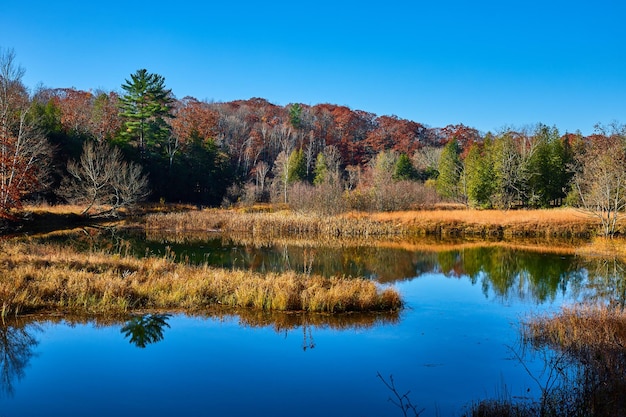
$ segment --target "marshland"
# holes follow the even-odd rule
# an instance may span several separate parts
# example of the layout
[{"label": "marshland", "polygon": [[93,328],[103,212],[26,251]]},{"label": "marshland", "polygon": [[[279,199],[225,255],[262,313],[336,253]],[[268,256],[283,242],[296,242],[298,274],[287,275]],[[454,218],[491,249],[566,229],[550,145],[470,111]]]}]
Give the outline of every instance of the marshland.
[{"label": "marshland", "polygon": [[554,415],[623,415],[623,312],[626,299],[623,213],[626,207],[626,126],[597,126],[593,135],[565,134],[543,124],[485,134],[461,124],[438,128],[330,104],[278,106],[260,98],[221,103],[175,98],[162,76],[140,69],[121,86],[124,93],[41,87],[33,95],[21,80],[24,73],[11,50],[0,50],[0,397],[0,416],[112,414],[173,415]]},{"label": "marshland", "polygon": [[[92,221],[75,226],[67,211],[32,207],[28,216],[34,229],[0,241],[3,312],[3,392],[0,407],[11,415],[25,409],[44,412],[27,401],[33,394],[42,399],[42,407],[55,413],[73,411],[101,397],[93,393],[117,381],[110,394],[122,399],[131,391],[131,381],[119,383],[119,374],[147,374],[141,389],[152,390],[174,378],[185,378],[191,385],[167,385],[170,399],[162,404],[141,404],[142,409],[157,413],[182,407],[189,414],[203,408],[205,386],[219,394],[208,399],[212,409],[227,413],[239,394],[255,398],[254,411],[265,413],[294,410],[314,392],[325,400],[308,404],[304,415],[316,415],[327,410],[367,410],[374,415],[398,415],[401,411],[388,399],[395,394],[376,375],[382,376],[426,415],[518,415],[563,414],[598,408],[598,416],[621,409],[619,330],[626,293],[620,238],[607,240],[595,237],[596,219],[577,210],[510,211],[437,210],[372,214],[351,212],[330,217],[269,208],[254,210],[179,209],[129,215],[123,220]],[[72,387],[75,405],[57,404],[58,388],[50,389],[50,378],[81,381]],[[276,396],[275,385],[263,382],[272,369],[280,369],[281,396]],[[56,230],[41,232],[40,220],[56,218]],[[66,363],[55,375],[47,370],[57,363]],[[254,412],[248,400],[237,413]],[[86,368],[99,379],[81,377]],[[591,329],[605,329],[602,336],[587,333]],[[232,369],[245,369],[245,382]],[[588,359],[601,357],[606,353],[608,362]]]}]

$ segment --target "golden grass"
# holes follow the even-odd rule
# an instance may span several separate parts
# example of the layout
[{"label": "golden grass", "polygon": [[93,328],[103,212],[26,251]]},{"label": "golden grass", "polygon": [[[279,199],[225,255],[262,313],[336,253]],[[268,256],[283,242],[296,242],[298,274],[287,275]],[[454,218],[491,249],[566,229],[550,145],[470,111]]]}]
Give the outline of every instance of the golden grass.
[{"label": "golden grass", "polygon": [[24,213],[45,214],[68,215],[79,215],[83,210],[85,206],[71,205],[67,204],[61,205],[50,205],[44,203],[40,204],[31,204],[23,206],[20,210],[15,212],[17,214]]},{"label": "golden grass", "polygon": [[591,257],[618,258],[626,261],[626,243],[625,239],[601,237],[596,237],[586,244],[579,247],[576,253],[581,256]]},{"label": "golden grass", "polygon": [[400,309],[402,303],[399,294],[392,288],[381,289],[374,281],[358,278],[326,278],[293,272],[264,274],[240,270],[231,270],[175,263],[169,256],[136,258],[100,253],[79,253],[69,248],[52,245],[8,241],[0,243],[0,296],[2,316],[40,311],[61,311],[80,314],[118,314],[140,309],[156,309],[197,311],[216,305],[253,308],[263,310],[324,312],[371,311],[386,311]]},{"label": "golden grass", "polygon": [[[626,347],[626,311],[601,305],[578,305],[564,308],[558,313],[550,316],[533,317],[523,326],[523,337],[536,347],[547,346],[565,355],[580,370],[573,389],[568,394],[576,412],[561,413],[557,415],[593,415],[604,416],[625,415],[626,411]],[[558,396],[561,400],[566,393],[560,391]]]},{"label": "golden grass", "polygon": [[473,209],[463,210],[433,210],[381,213],[374,213],[370,215],[356,214],[360,217],[368,217],[377,222],[393,222],[413,230],[421,230],[427,233],[440,234],[447,234],[523,236],[581,236],[593,233],[597,228],[597,220],[585,213],[571,208],[560,208],[556,209],[526,210],[477,210]]},{"label": "golden grass", "polygon": [[592,351],[601,352],[617,350],[626,355],[626,312],[620,309],[616,309],[599,306],[580,305],[571,307],[565,307],[557,314],[550,316],[532,318],[525,326],[525,337],[538,343],[544,343],[575,354],[576,356],[587,355],[593,356]]},{"label": "golden grass", "polygon": [[587,237],[593,235],[597,229],[597,221],[592,217],[580,211],[566,208],[560,209],[501,211],[495,210],[432,210],[374,213],[352,212],[334,216],[323,216],[315,214],[305,214],[287,211],[246,213],[233,210],[208,210],[149,215],[146,220],[146,228],[154,230],[168,230],[178,232],[203,231],[220,231],[230,233],[245,233],[263,237],[300,236],[317,237],[321,236],[346,237],[381,236],[414,236],[433,235],[440,236],[549,237]]}]

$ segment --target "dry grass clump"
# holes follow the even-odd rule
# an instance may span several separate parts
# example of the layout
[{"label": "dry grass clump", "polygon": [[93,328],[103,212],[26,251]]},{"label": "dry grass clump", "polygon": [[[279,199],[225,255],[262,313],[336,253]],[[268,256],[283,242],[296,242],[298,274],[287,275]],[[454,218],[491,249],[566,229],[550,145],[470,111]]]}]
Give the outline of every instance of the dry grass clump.
[{"label": "dry grass clump", "polygon": [[577,408],[581,415],[611,416],[616,415],[626,415],[626,345],[626,311],[600,306],[576,306],[564,309],[554,316],[534,318],[525,324],[524,335],[534,346],[547,346],[567,355],[581,370],[577,385],[576,396]]},{"label": "dry grass clump", "polygon": [[602,257],[617,258],[626,260],[626,242],[624,239],[620,239],[603,237],[596,237],[589,243],[578,248],[577,253],[582,256],[593,257]]},{"label": "dry grass clump", "polygon": [[175,263],[171,257],[148,257],[140,259],[102,253],[79,253],[71,249],[53,245],[42,245],[31,243],[1,242],[0,247],[0,301],[2,305],[1,315],[58,310],[71,313],[108,314],[124,313],[137,309],[201,310],[215,305],[285,311],[294,310],[316,312],[379,311],[397,310],[402,306],[399,294],[393,289],[380,289],[375,282],[360,278],[325,278],[292,272],[263,274],[250,271],[224,269]]},{"label": "dry grass clump", "polygon": [[587,362],[591,361],[595,357],[602,357],[607,359],[612,356],[616,356],[626,358],[626,311],[600,306],[587,306],[564,307],[561,312],[553,316],[532,318],[525,326],[525,336],[536,344],[547,344],[569,353],[573,356]]}]

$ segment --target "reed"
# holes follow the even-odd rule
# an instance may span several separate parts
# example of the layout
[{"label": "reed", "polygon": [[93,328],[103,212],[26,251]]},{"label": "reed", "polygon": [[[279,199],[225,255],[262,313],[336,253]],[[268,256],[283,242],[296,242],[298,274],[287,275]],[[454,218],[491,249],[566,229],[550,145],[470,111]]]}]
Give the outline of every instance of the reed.
[{"label": "reed", "polygon": [[581,369],[574,396],[579,415],[588,415],[609,416],[626,414],[626,399],[623,394],[626,390],[626,311],[619,309],[595,305],[580,305],[566,308],[553,316],[533,317],[524,327],[524,337],[536,347],[547,346],[565,354]]},{"label": "reed", "polygon": [[325,236],[343,237],[386,236],[426,236],[430,235],[452,237],[458,236],[505,237],[588,237],[595,234],[597,227],[595,219],[579,211],[572,209],[528,210],[507,211],[487,210],[431,210],[373,213],[351,212],[333,216],[323,216],[311,213],[306,214],[284,210],[275,212],[244,212],[233,210],[218,210],[212,209],[186,212],[149,215],[146,220],[146,228],[150,230],[167,230],[177,232],[208,231],[218,231],[230,233],[244,233],[263,237],[302,236],[316,237]]},{"label": "reed", "polygon": [[624,239],[620,239],[604,237],[596,237],[586,244],[579,247],[576,254],[583,256],[588,257],[615,258],[626,260],[626,242]]},{"label": "reed", "polygon": [[153,309],[198,311],[217,305],[258,309],[262,310],[324,312],[332,313],[354,311],[391,311],[399,309],[402,304],[399,293],[391,288],[382,288],[368,279],[339,277],[326,278],[293,272],[261,274],[250,271],[224,269],[175,263],[171,253],[161,257],[149,257],[138,259],[117,254],[111,255],[101,252],[79,253],[70,248],[49,244],[8,241],[0,243],[0,297],[3,316],[43,311],[57,311],[79,314],[123,314],[134,310]]},{"label": "reed", "polygon": [[[610,308],[602,306],[579,305],[577,306],[564,308],[556,315],[544,317],[535,317],[525,325],[525,337],[536,344],[546,344],[569,353],[575,357],[588,362],[596,358],[609,359],[610,356],[617,355],[626,361],[626,312],[620,309]],[[626,365],[625,361],[622,365]]]}]

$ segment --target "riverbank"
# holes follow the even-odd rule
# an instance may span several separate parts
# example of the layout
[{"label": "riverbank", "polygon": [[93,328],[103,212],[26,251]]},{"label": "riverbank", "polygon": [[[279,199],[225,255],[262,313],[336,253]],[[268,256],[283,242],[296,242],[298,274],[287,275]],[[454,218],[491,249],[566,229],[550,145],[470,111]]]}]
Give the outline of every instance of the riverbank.
[{"label": "riverbank", "polygon": [[501,211],[493,210],[433,210],[373,213],[354,212],[333,216],[322,216],[315,214],[306,214],[289,211],[259,212],[247,212],[235,210],[219,210],[213,209],[151,214],[146,217],[146,229],[151,230],[166,230],[176,232],[211,231],[220,231],[228,233],[242,233],[269,238],[288,236],[308,236],[313,238],[325,236],[344,237],[387,236],[483,237],[490,238],[517,237],[530,237],[589,238],[597,233],[598,227],[597,219],[583,212],[572,209],[562,209]]},{"label": "riverbank", "polygon": [[358,311],[395,311],[401,308],[402,302],[397,291],[392,288],[382,288],[371,280],[360,278],[329,278],[293,272],[260,274],[250,271],[214,268],[206,265],[197,266],[174,262],[171,256],[136,258],[119,254],[109,254],[100,252],[80,253],[71,248],[58,245],[6,241],[0,243],[0,297],[3,317],[38,312],[50,312],[74,314],[126,314],[135,310],[169,310],[198,311],[215,305],[276,311],[300,311],[326,313]]}]

